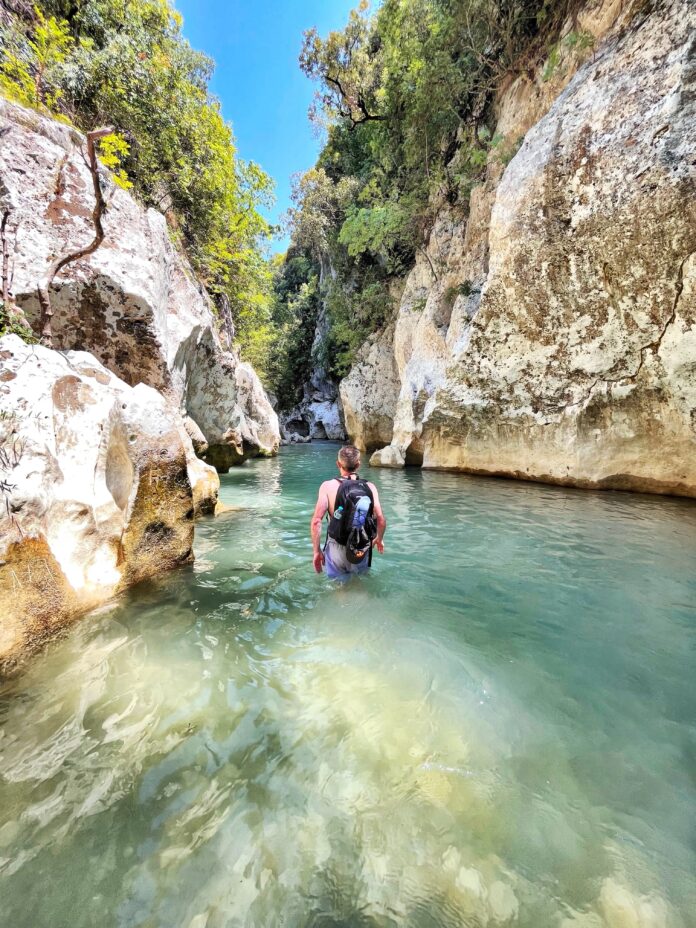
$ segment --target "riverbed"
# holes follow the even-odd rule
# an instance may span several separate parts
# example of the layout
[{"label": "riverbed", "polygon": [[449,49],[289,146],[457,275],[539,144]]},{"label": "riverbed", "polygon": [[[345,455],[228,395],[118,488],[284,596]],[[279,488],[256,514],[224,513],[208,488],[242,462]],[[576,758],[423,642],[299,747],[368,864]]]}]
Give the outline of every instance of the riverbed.
[{"label": "riverbed", "polygon": [[24,673],[0,692],[0,924],[9,928],[275,928],[450,928],[507,925],[537,928],[694,928],[696,908],[693,814],[696,757],[694,685],[696,506],[690,501],[616,493],[596,493],[430,472],[362,470],[378,483],[389,523],[384,557],[376,556],[371,575],[339,586],[313,574],[308,529],[318,481],[334,474],[335,444],[284,448],[277,459],[253,461],[222,478],[222,499],[236,510],[197,525],[196,565],[149,582],[75,625],[63,639],[49,644]]}]

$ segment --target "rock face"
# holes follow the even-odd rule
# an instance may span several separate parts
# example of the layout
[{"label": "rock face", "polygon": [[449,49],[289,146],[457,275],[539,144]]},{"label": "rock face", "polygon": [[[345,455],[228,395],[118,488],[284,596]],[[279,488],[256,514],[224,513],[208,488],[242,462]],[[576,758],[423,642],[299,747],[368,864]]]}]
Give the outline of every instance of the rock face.
[{"label": "rock face", "polygon": [[194,506],[215,506],[217,475],[195,456],[180,417],[163,396],[143,383],[131,388],[86,352],[59,353],[40,346],[28,346],[13,334],[0,338],[0,671],[8,671],[19,658],[75,616],[100,603],[131,584],[192,560]]},{"label": "rock face", "polygon": [[550,81],[521,77],[500,95],[498,133],[509,143],[524,140],[509,164],[493,152],[484,184],[474,190],[467,217],[442,209],[428,248],[428,261],[420,257],[406,284],[394,327],[368,345],[341,389],[349,434],[368,449],[379,434],[389,446],[373,455],[373,463],[397,466],[409,463],[582,486],[629,489],[696,496],[696,7],[688,0],[669,0],[628,22],[621,19],[621,4],[609,0],[586,7],[578,27],[597,36],[588,61],[575,61],[569,51],[561,73]]},{"label": "rock face", "polygon": [[[311,372],[309,380],[303,385],[303,397],[299,404],[290,411],[281,415],[280,420],[282,439],[287,442],[300,442],[314,439],[343,440],[346,436],[343,412],[338,386],[329,375],[324,365],[317,363]],[[312,356],[316,357],[328,331],[328,321],[323,308],[319,314],[312,347]]]},{"label": "rock face", "polygon": [[281,438],[287,442],[299,442],[313,440],[343,440],[346,435],[341,404],[337,385],[328,379],[323,382],[316,377],[316,372],[312,372],[312,379],[304,386],[304,395],[302,401],[289,412],[280,414]]},{"label": "rock face", "polygon": [[399,371],[394,354],[394,337],[395,327],[392,323],[384,331],[371,337],[359,351],[357,359],[346,378],[339,384],[347,432],[353,442],[363,450],[372,450],[390,442],[393,430],[393,422],[400,389]]},{"label": "rock face", "polygon": [[[209,299],[171,243],[164,217],[153,209],[144,210],[130,194],[114,185],[103,171],[102,182],[109,208],[104,218],[105,240],[97,251],[84,260],[68,265],[56,278],[53,290],[55,348],[88,350],[127,384],[145,383],[158,390],[199,425],[207,443],[209,460],[223,470],[251,455],[276,453],[279,442],[278,420],[252,368],[242,364],[234,350],[224,350],[217,332]],[[12,255],[14,296],[34,326],[38,324],[37,282],[54,256],[92,239],[92,182],[83,156],[84,140],[75,130],[0,98],[0,192],[11,209],[10,230],[17,247]]]}]

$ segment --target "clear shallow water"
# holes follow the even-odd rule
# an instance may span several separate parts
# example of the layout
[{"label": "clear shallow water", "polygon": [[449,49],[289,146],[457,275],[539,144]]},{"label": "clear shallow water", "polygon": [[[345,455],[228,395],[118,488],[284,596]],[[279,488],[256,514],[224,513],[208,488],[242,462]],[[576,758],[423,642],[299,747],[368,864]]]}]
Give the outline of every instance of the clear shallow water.
[{"label": "clear shallow water", "polygon": [[332,474],[335,445],[288,448],[275,460],[254,462],[223,478],[223,500],[246,510],[198,525],[196,565],[140,587],[48,647],[23,676],[0,692],[0,925],[15,928],[237,928],[379,928],[519,925],[523,928],[690,928],[696,924],[694,801],[696,766],[694,675],[696,506],[684,501],[616,494],[597,494],[415,471],[374,471],[389,519],[386,553],[369,576],[337,589],[312,573],[308,527],[317,481]]}]

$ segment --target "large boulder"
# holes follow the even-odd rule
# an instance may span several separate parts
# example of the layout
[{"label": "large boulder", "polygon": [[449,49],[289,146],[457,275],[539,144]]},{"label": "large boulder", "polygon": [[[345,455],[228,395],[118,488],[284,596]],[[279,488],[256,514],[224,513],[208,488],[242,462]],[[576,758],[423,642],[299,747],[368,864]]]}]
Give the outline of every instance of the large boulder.
[{"label": "large boulder", "polygon": [[[508,165],[493,153],[485,183],[474,192],[468,217],[441,215],[428,248],[428,263],[438,271],[417,305],[413,300],[430,269],[421,255],[404,292],[390,348],[400,379],[389,449],[375,454],[373,463],[395,465],[421,460],[424,467],[457,469],[590,487],[610,487],[696,496],[696,161],[696,7],[688,0],[668,0],[628,21],[621,19],[621,6],[608,0],[586,5],[579,27],[595,32],[597,45],[584,63],[569,61],[554,99],[541,75],[520,77],[500,98],[498,137],[525,140]],[[365,385],[360,375],[361,360],[349,379],[350,393],[372,395],[376,379]],[[374,419],[371,411],[354,426],[342,384],[348,431],[359,438]]]},{"label": "large boulder", "polygon": [[[224,464],[258,454],[275,454],[279,443],[278,419],[253,369],[241,363],[234,347],[222,345],[210,300],[171,241],[165,217],[154,209],[144,209],[132,195],[115,185],[102,170],[102,184],[109,207],[104,217],[105,241],[91,256],[66,266],[57,276],[51,293],[54,316],[55,348],[88,351],[129,385],[144,383],[158,390],[196,422],[204,434],[211,460]],[[13,288],[16,301],[36,329],[40,321],[36,285],[53,258],[92,240],[93,186],[84,154],[84,138],[74,129],[0,98],[0,184],[4,202],[11,210],[9,229],[12,242]]]},{"label": "large boulder", "polygon": [[355,362],[349,373],[340,383],[340,394],[347,433],[353,443],[362,450],[370,451],[390,442],[392,438],[394,418],[400,387],[399,375],[393,349],[394,327],[392,323],[384,331],[370,337],[360,349]]},{"label": "large boulder", "polygon": [[82,612],[101,603],[129,585],[192,560],[193,526],[195,505],[210,509],[216,498],[216,474],[195,456],[179,413],[155,390],[142,384],[130,388],[89,354],[82,352],[61,353],[39,346],[28,346],[15,335],[0,337],[0,671],[9,669],[43,639]]}]

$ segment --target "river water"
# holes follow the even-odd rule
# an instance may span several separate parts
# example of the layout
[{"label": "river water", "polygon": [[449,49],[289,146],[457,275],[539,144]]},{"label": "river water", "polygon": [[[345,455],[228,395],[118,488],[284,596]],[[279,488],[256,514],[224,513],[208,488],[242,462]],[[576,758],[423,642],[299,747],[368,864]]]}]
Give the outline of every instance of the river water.
[{"label": "river water", "polygon": [[222,499],[240,510],[198,525],[195,566],[141,586],[48,646],[24,674],[0,693],[0,924],[5,928],[276,928],[450,928],[513,925],[523,928],[689,928],[696,925],[696,857],[693,814],[696,758],[694,681],[696,506],[686,501],[625,494],[600,494],[413,470],[374,472],[389,521],[386,552],[368,576],[338,587],[312,574],[308,527],[318,480],[332,475],[336,445],[285,448],[277,459],[252,462],[223,478]]}]

